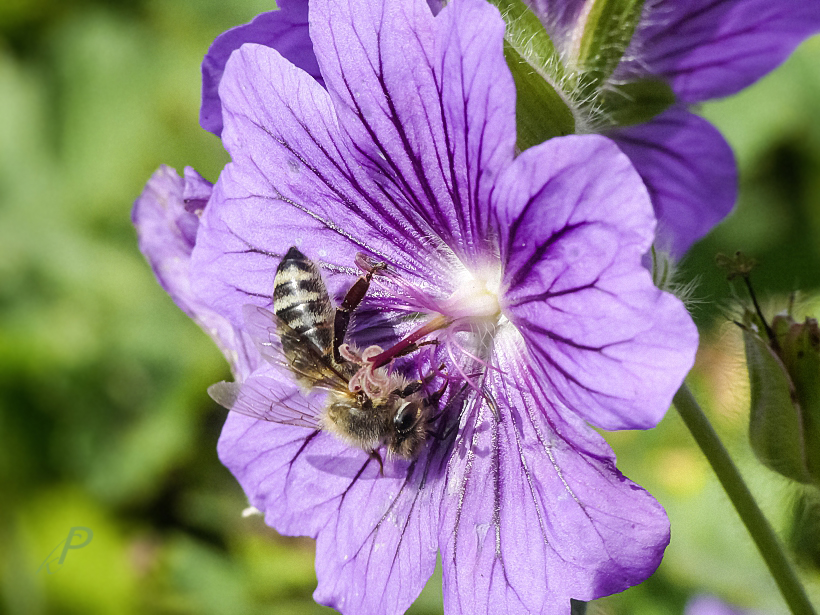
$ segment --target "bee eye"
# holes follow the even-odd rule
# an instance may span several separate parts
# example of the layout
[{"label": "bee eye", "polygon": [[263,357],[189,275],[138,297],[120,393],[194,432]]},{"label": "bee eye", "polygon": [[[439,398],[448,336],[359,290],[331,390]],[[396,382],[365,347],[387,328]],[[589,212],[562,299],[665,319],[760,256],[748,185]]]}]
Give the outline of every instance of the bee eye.
[{"label": "bee eye", "polygon": [[417,421],[418,412],[415,405],[408,402],[405,402],[397,411],[393,420],[396,431],[403,433],[410,431]]}]

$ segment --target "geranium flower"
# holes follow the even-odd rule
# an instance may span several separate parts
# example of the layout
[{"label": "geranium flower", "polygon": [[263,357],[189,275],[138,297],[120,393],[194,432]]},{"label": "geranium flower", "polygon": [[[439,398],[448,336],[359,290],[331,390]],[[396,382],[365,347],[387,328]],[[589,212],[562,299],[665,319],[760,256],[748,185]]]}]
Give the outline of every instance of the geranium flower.
[{"label": "geranium flower", "polygon": [[[249,43],[232,54],[219,81],[223,142],[231,157],[202,212],[190,259],[179,251],[165,253],[146,237],[150,259],[183,258],[188,278],[164,277],[172,296],[180,297],[176,284],[191,290],[184,305],[225,320],[243,341],[258,328],[247,305],[271,308],[274,273],[282,257],[293,245],[319,264],[336,303],[362,271],[354,264],[365,259],[386,264],[357,311],[348,341],[362,348],[376,343],[386,350],[426,327],[428,345],[405,357],[394,356],[389,366],[438,390],[447,381],[426,441],[416,459],[384,459],[383,470],[374,457],[327,432],[230,413],[219,442],[218,453],[268,523],[282,533],[316,538],[317,600],[347,613],[401,613],[416,599],[441,553],[446,613],[569,613],[570,598],[589,600],[636,585],[656,569],[669,538],[668,520],[658,502],[616,470],[613,452],[588,424],[608,429],[649,428],[660,420],[694,359],[698,335],[681,301],[655,288],[641,262],[654,237],[655,219],[646,189],[627,158],[606,138],[590,135],[553,139],[515,156],[515,88],[502,52],[504,24],[497,10],[481,0],[454,0],[435,17],[422,0],[317,0],[310,5],[311,40],[325,87],[269,46]],[[322,391],[304,392],[281,362],[262,360],[237,374],[239,399],[265,405],[290,397],[309,413],[322,403]],[[151,184],[142,198],[141,237],[155,232],[149,217],[168,219]],[[171,180],[154,177],[176,191],[168,201],[178,204],[180,191]]]},{"label": "geranium flower", "polygon": [[200,218],[211,196],[212,184],[203,178],[192,168],[186,167],[182,178],[170,167],[162,166],[151,177],[133,209],[132,220],[138,232],[139,247],[149,262],[159,282],[180,308],[200,325],[214,340],[227,359],[236,378],[243,379],[251,373],[262,359],[255,347],[252,338],[239,327],[235,327],[226,319],[197,297],[191,288],[190,258],[195,244]]},{"label": "geranium flower", "polygon": [[687,602],[683,615],[763,615],[760,613],[751,611],[735,607],[713,596],[704,594],[695,596]]},{"label": "geranium flower", "polygon": [[[661,246],[678,257],[729,213],[737,197],[735,161],[729,145],[710,123],[687,110],[690,105],[735,94],[781,64],[801,41],[820,30],[820,3],[791,0],[772,2],[765,0],[656,0],[633,4],[641,12],[632,37],[616,67],[598,87],[599,97],[585,101],[580,114],[594,113],[602,95],[625,85],[623,97],[629,97],[628,85],[643,80],[659,79],[671,88],[676,104],[647,122],[620,128],[607,124],[606,116],[598,116],[591,126],[613,138],[632,161],[646,183],[656,209]],[[589,69],[578,63],[577,46],[592,4],[591,0],[525,0],[544,24],[570,71],[581,73]]]},{"label": "geranium flower", "polygon": [[[659,222],[657,245],[678,258],[729,213],[737,197],[736,165],[730,147],[711,124],[688,110],[689,105],[737,93],[779,65],[804,38],[820,30],[820,4],[801,0],[698,0],[690,2],[667,0],[628,4],[630,10],[640,12],[633,35],[616,66],[590,95],[589,90],[573,91],[571,75],[582,75],[588,68],[578,62],[578,48],[591,11],[591,0],[525,0],[545,26],[561,58],[563,75],[553,83],[564,95],[574,114],[578,132],[598,132],[612,137],[633,162],[648,187]],[[247,41],[271,46],[322,82],[308,33],[307,0],[280,0],[281,10],[261,14],[251,23],[228,31],[215,40],[203,64],[202,126],[218,135],[221,130],[221,106],[217,86],[229,54]],[[619,127],[607,111],[604,99],[622,101],[627,109],[634,92],[628,85],[647,80],[659,80],[669,85],[675,102],[666,111],[632,125]],[[430,7],[437,13],[444,2],[430,0]],[[618,51],[618,44],[606,47]]]}]

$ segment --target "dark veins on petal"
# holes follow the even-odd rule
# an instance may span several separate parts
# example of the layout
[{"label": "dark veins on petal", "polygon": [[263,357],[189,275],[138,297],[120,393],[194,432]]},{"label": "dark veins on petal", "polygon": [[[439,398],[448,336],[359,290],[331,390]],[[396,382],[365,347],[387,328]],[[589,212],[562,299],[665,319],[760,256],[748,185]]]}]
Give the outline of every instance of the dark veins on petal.
[{"label": "dark veins on petal", "polygon": [[[441,144],[436,143],[435,154],[442,180],[447,189],[449,203],[442,203],[436,196],[431,180],[419,155],[413,149],[410,139],[387,84],[383,70],[383,46],[381,32],[378,32],[378,65],[373,67],[378,85],[388,109],[388,117],[418,180],[423,194],[418,195],[403,174],[397,161],[393,160],[375,128],[368,120],[351,85],[343,73],[342,80],[349,96],[356,117],[381,155],[373,156],[358,144],[354,144],[356,151],[390,182],[404,199],[409,199],[413,212],[422,219],[426,233],[433,233],[452,244],[457,236],[445,211],[455,213],[452,217],[459,225],[459,237],[468,242],[480,232],[477,225],[479,199],[478,194],[482,177],[481,168],[477,173],[470,203],[462,204],[460,187],[461,175],[457,169],[460,165],[456,158],[451,136],[454,132],[448,125],[442,83],[429,57],[425,56],[426,65],[418,70],[427,70],[434,74],[441,128],[443,135],[446,160],[442,159]],[[428,114],[427,107],[421,106],[418,111],[425,114],[428,126],[433,127],[438,124]],[[470,149],[465,142],[464,149],[466,159],[463,163],[467,170],[474,164],[469,158]],[[462,97],[464,125],[469,127],[467,101]],[[478,149],[479,160],[483,149],[483,130]],[[383,194],[389,197],[394,205],[400,206],[384,189]],[[422,228],[415,224],[413,229],[422,233]],[[466,142],[469,136],[466,131],[462,131]],[[470,217],[468,230],[466,217]],[[407,213],[406,207],[400,210]]]},{"label": "dark veins on petal", "polygon": [[[582,382],[555,359],[543,344],[528,344],[529,350],[533,355],[534,359],[540,364],[546,363],[548,365],[542,368],[542,377],[546,378],[549,385],[548,389],[553,391],[565,406],[572,407],[573,403],[564,396],[563,391],[566,386],[553,380],[553,374],[559,374],[568,382],[593,395],[615,399],[615,395],[597,389]],[[596,347],[583,345],[561,336],[545,328],[526,320],[522,320],[516,324],[520,330],[528,331],[544,336],[560,345],[584,352],[602,352],[608,348],[630,343],[631,338],[614,342]],[[564,357],[569,358],[576,366],[580,368],[571,354],[561,353]]]},{"label": "dark veins on petal", "polygon": [[[332,155],[288,103],[284,101],[280,108],[288,111],[294,121],[315,146],[321,155],[321,160],[310,159],[292,145],[284,136],[276,134],[270,129],[245,115],[246,119],[275,142],[308,169],[319,182],[330,190],[336,201],[355,216],[359,227],[364,223],[377,235],[390,239],[398,249],[398,253],[417,253],[426,247],[414,239],[429,234],[417,221],[406,215],[409,209],[379,184],[380,196],[386,197],[394,207],[390,211],[383,206],[383,199],[374,197],[366,187],[362,185],[346,161],[347,157],[341,154],[344,150],[334,139],[333,133],[328,132],[327,137],[336,150],[336,155]],[[284,196],[280,190],[271,183],[269,175],[260,169],[254,160],[260,176],[265,178],[275,196],[253,195],[263,199],[287,204],[310,216],[328,229],[346,238],[364,249],[374,251],[374,246],[365,244],[362,240],[341,228],[336,222],[316,213],[313,207],[302,204]],[[370,209],[363,208],[325,173],[322,168],[337,171]],[[376,252],[378,256],[396,266],[402,266],[393,255]]]},{"label": "dark veins on petal", "polygon": [[[581,229],[590,224],[589,222],[582,222],[564,226],[538,245],[533,251],[525,263],[518,265],[516,273],[508,285],[511,289],[519,286],[530,273],[533,267],[537,264],[549,259],[548,253],[555,244],[575,230]],[[509,228],[510,245],[515,246],[520,222],[522,218],[518,217]],[[526,210],[536,197],[532,198],[525,208]],[[560,275],[552,282],[552,286],[560,279]],[[509,258],[512,254],[508,254],[507,263],[509,266]]]}]

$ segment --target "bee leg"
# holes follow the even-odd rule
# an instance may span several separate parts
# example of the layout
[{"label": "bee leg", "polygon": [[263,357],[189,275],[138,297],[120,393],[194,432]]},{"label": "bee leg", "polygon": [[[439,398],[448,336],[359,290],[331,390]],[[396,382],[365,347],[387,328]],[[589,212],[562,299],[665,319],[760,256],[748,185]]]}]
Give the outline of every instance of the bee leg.
[{"label": "bee leg", "polygon": [[380,455],[376,449],[372,449],[369,453],[370,458],[374,459],[378,462],[380,469],[380,476],[383,477],[384,473],[383,462]]},{"label": "bee leg", "polygon": [[429,396],[430,403],[437,406],[441,399],[448,385],[448,381],[445,380],[443,384],[440,389]]},{"label": "bee leg", "polygon": [[[405,398],[417,392],[435,378],[438,372],[442,371],[445,367],[443,363],[436,372],[432,372],[422,379],[411,382],[402,389],[393,392],[402,398]],[[437,403],[447,386],[446,380],[441,389],[432,395],[430,399],[435,399],[435,403]]]},{"label": "bee leg", "polygon": [[[442,442],[448,440],[452,435],[458,428],[458,424],[454,424],[446,427],[443,431],[439,428],[438,430],[432,429],[428,429],[427,436],[432,439]],[[438,418],[439,414],[436,418]]]},{"label": "bee leg", "polygon": [[[430,395],[427,399],[431,406],[434,405],[438,408],[438,405],[449,383],[445,381],[445,382],[439,390]],[[434,415],[429,421],[431,424],[437,421],[443,414],[443,410]]]},{"label": "bee leg", "polygon": [[[402,389],[393,391],[393,393],[404,399],[417,392],[432,381],[444,368],[444,364],[442,364],[438,370],[432,372],[423,378],[409,383]],[[440,390],[434,393],[428,399],[433,400],[433,403],[437,404],[447,387],[447,383],[446,380]]]},{"label": "bee leg", "polygon": [[351,314],[361,302],[366,294],[373,276],[379,270],[386,268],[386,265],[382,263],[377,263],[370,268],[365,275],[359,277],[346,293],[341,305],[335,310],[334,323],[333,354],[335,362],[339,363],[343,362],[339,349],[343,342],[350,322]]}]

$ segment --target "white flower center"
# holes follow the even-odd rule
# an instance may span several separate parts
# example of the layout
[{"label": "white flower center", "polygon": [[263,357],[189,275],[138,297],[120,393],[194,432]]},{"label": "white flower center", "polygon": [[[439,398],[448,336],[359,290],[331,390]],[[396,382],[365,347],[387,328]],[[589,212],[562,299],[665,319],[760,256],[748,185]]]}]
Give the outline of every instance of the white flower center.
[{"label": "white flower center", "polygon": [[488,266],[475,271],[464,269],[456,281],[456,288],[452,295],[441,304],[441,313],[454,321],[466,321],[477,324],[496,324],[501,316],[500,290],[501,278],[501,271],[499,266]]}]

